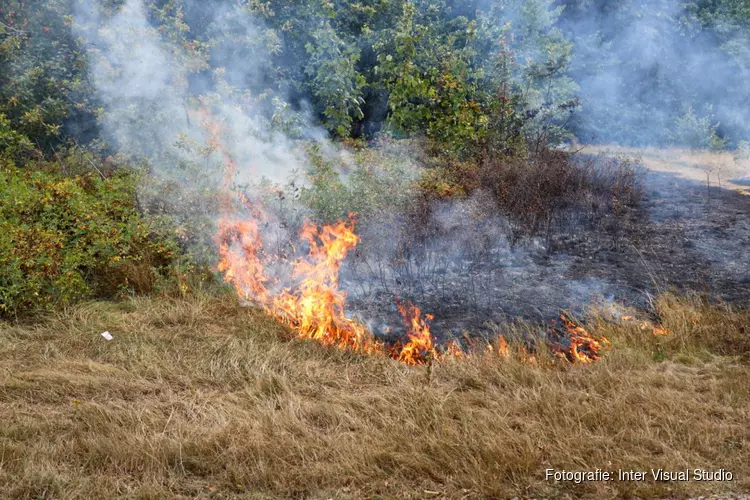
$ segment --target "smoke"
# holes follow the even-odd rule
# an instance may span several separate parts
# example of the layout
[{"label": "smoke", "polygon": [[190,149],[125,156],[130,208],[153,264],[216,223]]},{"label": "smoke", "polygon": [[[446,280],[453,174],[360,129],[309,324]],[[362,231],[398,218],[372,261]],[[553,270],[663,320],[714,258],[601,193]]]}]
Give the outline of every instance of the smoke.
[{"label": "smoke", "polygon": [[[278,182],[288,181],[290,176],[305,169],[308,159],[291,137],[323,142],[325,132],[311,124],[310,114],[292,113],[282,96],[265,88],[264,72],[268,54],[267,47],[256,40],[263,40],[262,29],[240,6],[217,8],[206,30],[217,35],[220,42],[208,47],[185,40],[166,40],[150,22],[143,0],[128,0],[114,15],[103,16],[95,2],[84,2],[76,9],[76,27],[85,40],[90,60],[90,72],[104,109],[102,127],[116,149],[132,158],[147,159],[153,175],[181,180],[185,189],[192,188],[185,170],[186,165],[215,165],[215,169],[203,168],[200,174],[217,181],[220,176],[218,157],[211,148],[204,121],[207,113],[220,128],[223,144],[238,166],[237,184],[250,183],[265,177]],[[241,90],[230,83],[243,83]]]},{"label": "smoke", "polygon": [[[147,161],[151,174],[140,195],[147,208],[183,218],[191,231],[206,230],[208,235],[196,243],[211,248],[220,206],[207,200],[221,189],[224,159],[221,153],[226,151],[237,166],[233,185],[261,199],[269,194],[257,188],[263,178],[287,186],[286,193],[279,191],[279,210],[283,212],[282,196],[295,196],[288,188],[292,179],[297,189],[314,160],[302,145],[315,143],[317,160],[351,167],[352,160],[334,146],[305,109],[292,109],[280,88],[269,90],[269,57],[280,50],[274,38],[247,10],[235,5],[213,8],[189,1],[190,15],[203,20],[201,28],[213,42],[203,46],[179,37],[180,30],[166,35],[153,26],[143,0],[127,0],[116,12],[106,15],[92,2],[80,3],[76,12],[76,27],[88,46],[91,76],[104,110],[100,124],[115,148],[132,159]],[[593,295],[609,294],[605,281],[588,278],[573,280],[566,278],[570,262],[563,255],[550,264],[544,242],[536,237],[525,246],[513,245],[508,238],[510,222],[502,216],[486,216],[493,211],[481,194],[471,199],[436,206],[427,223],[436,233],[419,244],[409,242],[413,230],[392,207],[387,207],[386,222],[370,221],[361,225],[361,252],[345,269],[342,284],[363,316],[376,319],[384,309],[389,315],[395,313],[393,296],[409,298],[455,320],[451,326],[481,325],[486,320],[522,314],[538,319],[553,316],[558,308],[590,303]],[[293,234],[306,214],[300,206],[296,213],[276,213],[274,219],[262,227],[263,239],[278,252],[296,241]],[[267,269],[279,280],[275,287],[290,285],[288,275],[281,266]],[[195,223],[203,217],[213,221],[208,226]],[[413,155],[411,151],[401,151],[401,161]],[[220,135],[221,147],[211,142]],[[346,184],[346,174],[338,176]],[[405,189],[398,184],[389,189]]]},{"label": "smoke", "polygon": [[559,24],[574,44],[574,57],[570,74],[579,85],[584,105],[573,126],[580,140],[645,145],[673,142],[694,147],[712,146],[712,129],[733,146],[750,136],[750,88],[747,83],[750,76],[750,44],[745,30],[718,11],[711,16],[698,16],[695,5],[675,0],[648,1],[629,0],[620,2],[588,2],[566,1]]}]

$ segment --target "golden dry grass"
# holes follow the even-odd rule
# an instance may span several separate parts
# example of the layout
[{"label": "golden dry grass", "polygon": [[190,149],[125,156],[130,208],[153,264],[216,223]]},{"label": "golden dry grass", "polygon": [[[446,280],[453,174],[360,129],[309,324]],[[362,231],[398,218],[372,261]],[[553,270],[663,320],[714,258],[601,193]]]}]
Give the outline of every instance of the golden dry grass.
[{"label": "golden dry grass", "polygon": [[[233,299],[205,297],[181,300],[137,299],[122,303],[89,303],[33,325],[0,325],[0,493],[7,498],[56,498],[291,497],[334,498],[401,497],[503,498],[515,495],[545,497],[664,497],[750,491],[750,368],[746,362],[748,313],[667,297],[658,302],[663,323],[673,334],[656,338],[636,320],[619,325],[598,318],[593,328],[611,338],[613,346],[598,363],[586,366],[527,364],[479,355],[423,367],[408,367],[386,358],[360,356],[289,338],[281,327],[254,309],[240,307]],[[589,482],[578,485],[544,481],[547,467],[571,470],[728,469],[736,479],[722,483]],[[106,329],[115,336],[109,343],[98,335]]]}]

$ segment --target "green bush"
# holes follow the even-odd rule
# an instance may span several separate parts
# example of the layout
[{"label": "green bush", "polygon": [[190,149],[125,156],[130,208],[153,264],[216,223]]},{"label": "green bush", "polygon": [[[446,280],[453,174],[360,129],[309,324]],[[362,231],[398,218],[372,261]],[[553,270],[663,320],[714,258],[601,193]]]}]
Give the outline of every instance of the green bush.
[{"label": "green bush", "polygon": [[31,168],[20,169],[7,159],[0,159],[0,291],[0,316],[16,315],[36,310],[43,310],[91,297],[111,297],[123,292],[152,292],[179,255],[179,249],[173,238],[155,234],[154,223],[138,215],[134,193],[136,174],[117,170],[105,179],[99,174],[62,175],[51,165],[36,165]]},{"label": "green bush", "polygon": [[307,174],[311,185],[302,188],[300,194],[300,205],[311,211],[312,218],[321,223],[331,223],[346,217],[351,213],[363,222],[385,212],[391,212],[403,207],[412,193],[413,188],[421,173],[419,168],[410,164],[405,158],[403,149],[409,146],[392,145],[381,148],[360,148],[352,151],[351,159],[353,164],[347,166],[325,158],[313,149],[308,150],[311,163]]},{"label": "green bush", "polygon": [[684,113],[676,120],[674,130],[671,136],[672,141],[676,144],[698,149],[722,149],[726,146],[726,142],[718,136],[717,131],[719,124],[713,124],[712,110],[710,107],[706,110],[708,114],[702,117],[698,117],[692,107],[688,107]]}]

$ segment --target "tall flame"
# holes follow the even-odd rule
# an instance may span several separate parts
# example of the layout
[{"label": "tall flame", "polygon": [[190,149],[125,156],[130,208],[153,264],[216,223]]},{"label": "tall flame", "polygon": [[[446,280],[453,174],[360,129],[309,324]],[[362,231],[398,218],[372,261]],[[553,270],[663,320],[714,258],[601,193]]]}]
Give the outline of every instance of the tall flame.
[{"label": "tall flame", "polygon": [[309,253],[305,258],[301,257],[290,263],[295,286],[284,288],[274,294],[269,291],[270,280],[265,276],[265,270],[275,259],[264,255],[258,221],[252,220],[233,220],[224,218],[220,223],[217,238],[220,260],[218,268],[224,275],[225,281],[232,284],[240,295],[262,306],[266,311],[294,329],[300,337],[314,339],[325,344],[367,351],[381,350],[379,345],[363,325],[347,317],[345,307],[347,294],[339,288],[339,270],[347,254],[358,242],[358,237],[354,234],[352,221],[319,227],[307,222],[300,232],[300,239],[309,245]]},{"label": "tall flame", "polygon": [[306,222],[300,232],[300,238],[310,246],[307,258],[300,258],[293,263],[294,275],[300,281],[295,289],[285,289],[273,298],[270,308],[271,312],[297,330],[301,337],[314,339],[330,345],[370,351],[379,349],[378,345],[365,327],[359,323],[348,318],[345,311],[346,293],[339,289],[339,270],[348,252],[356,246],[359,240],[353,231],[353,222],[339,222],[338,224],[319,227]]},{"label": "tall flame", "polygon": [[[400,351],[397,358],[398,359],[409,364],[422,364],[427,363],[438,358],[439,356],[434,346],[430,330],[429,322],[433,319],[432,315],[428,314],[423,317],[419,308],[410,303],[405,305],[399,303],[398,306],[399,311],[407,327],[409,341]],[[457,344],[452,344],[457,348]]]}]

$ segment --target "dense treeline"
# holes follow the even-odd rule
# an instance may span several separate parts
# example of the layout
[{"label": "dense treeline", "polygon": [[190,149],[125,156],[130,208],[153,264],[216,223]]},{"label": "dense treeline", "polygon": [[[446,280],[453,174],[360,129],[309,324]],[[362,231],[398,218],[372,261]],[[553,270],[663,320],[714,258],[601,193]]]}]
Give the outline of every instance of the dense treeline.
[{"label": "dense treeline", "polygon": [[[275,96],[298,110],[309,104],[322,125],[335,137],[370,137],[387,126],[389,132],[402,135],[424,135],[458,149],[486,140],[491,133],[506,139],[522,131],[538,140],[561,140],[564,126],[584,140],[650,143],[679,142],[704,146],[738,142],[748,130],[746,107],[750,93],[746,85],[750,63],[750,7],[741,0],[671,2],[578,0],[426,1],[382,0],[378,1],[210,2],[147,0],[149,18],[167,41],[180,43],[186,54],[198,61],[189,79],[192,90],[205,93],[215,85],[214,70],[224,67],[226,81],[271,106]],[[74,30],[77,9],[100,9],[102,17],[114,14],[123,2],[105,1],[90,6],[68,0],[4,1],[0,10],[0,135],[17,149],[26,137],[34,148],[49,153],[73,140],[87,145],[100,138],[96,118],[104,111],[98,107],[87,69],[87,49]],[[255,26],[254,36],[244,36],[248,25]],[[226,64],[244,58],[252,65]]]}]

